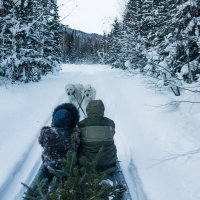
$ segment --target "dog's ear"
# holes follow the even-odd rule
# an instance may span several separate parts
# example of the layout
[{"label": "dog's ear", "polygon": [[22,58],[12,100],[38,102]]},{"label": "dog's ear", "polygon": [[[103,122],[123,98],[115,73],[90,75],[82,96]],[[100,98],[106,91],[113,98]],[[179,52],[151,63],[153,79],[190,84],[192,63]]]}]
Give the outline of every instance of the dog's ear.
[{"label": "dog's ear", "polygon": [[71,87],[71,84],[68,84],[64,87],[69,88]]},{"label": "dog's ear", "polygon": [[88,89],[92,89],[92,87],[89,83],[88,88]]},{"label": "dog's ear", "polygon": [[70,89],[72,90],[76,90],[76,86],[74,84],[70,84]]},{"label": "dog's ear", "polygon": [[69,87],[69,85],[66,85],[65,88],[66,92]]},{"label": "dog's ear", "polygon": [[84,88],[82,84],[81,83],[80,86],[81,92]]}]

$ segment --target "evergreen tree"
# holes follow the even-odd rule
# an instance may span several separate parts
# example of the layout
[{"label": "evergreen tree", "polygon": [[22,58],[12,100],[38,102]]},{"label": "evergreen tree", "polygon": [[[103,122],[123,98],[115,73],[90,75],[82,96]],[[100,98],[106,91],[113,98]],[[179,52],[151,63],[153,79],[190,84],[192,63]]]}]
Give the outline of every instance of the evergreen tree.
[{"label": "evergreen tree", "polygon": [[47,0],[43,1],[39,0],[23,0],[19,1],[7,0],[3,0],[3,5],[4,13],[1,18],[0,25],[2,29],[0,36],[0,48],[2,52],[0,59],[1,70],[0,75],[7,77],[14,81],[18,80],[26,82],[31,81],[38,81],[41,77],[41,75],[54,71],[58,67],[61,57],[60,36],[57,5],[56,7],[54,0]]},{"label": "evergreen tree", "polygon": [[122,27],[120,23],[119,23],[117,19],[115,19],[113,26],[113,28],[109,36],[107,37],[111,39],[111,41],[108,41],[108,52],[107,63],[112,64],[114,67],[119,68],[123,68],[122,53],[121,36]]},{"label": "evergreen tree", "polygon": [[39,24],[37,20],[34,16],[34,2],[30,0],[26,1],[24,0],[15,8],[16,12],[16,16],[19,23],[19,28],[17,32],[16,33],[15,38],[17,45],[16,54],[17,52],[18,65],[15,66],[17,70],[17,72],[15,75],[14,80],[21,80],[25,82],[32,81],[36,81],[40,80],[41,76],[41,68],[40,70],[41,62],[41,56],[40,51],[41,47],[40,40],[40,32],[38,26]]},{"label": "evergreen tree", "polygon": [[146,51],[147,52],[146,56],[148,61],[148,65],[146,69],[151,72],[154,77],[164,74],[168,71],[165,68],[165,66],[158,66],[164,61],[164,57],[168,54],[166,51],[166,38],[168,34],[172,31],[171,20],[171,11],[173,4],[172,0],[168,0],[164,2],[162,1],[155,0],[148,6],[152,8],[151,11],[150,22],[152,26],[153,27],[148,30],[148,32],[146,40],[149,41],[149,46],[147,46]]},{"label": "evergreen tree", "polygon": [[19,24],[16,18],[15,11],[13,8],[14,6],[14,4],[12,0],[7,0],[9,1],[3,1],[1,4],[1,8],[0,27],[0,32],[1,30],[0,37],[0,48],[1,52],[0,57],[0,64],[1,68],[0,73],[1,75],[9,78],[12,79],[14,72],[15,61],[16,55],[16,42],[14,39],[14,34],[12,33],[13,27],[16,27],[17,29],[18,24]]},{"label": "evergreen tree", "polygon": [[89,200],[87,199],[104,200],[112,199],[118,200],[121,196],[125,190],[124,186],[119,184],[114,186],[110,185],[108,181],[105,179],[107,176],[105,172],[96,172],[97,159],[91,162],[87,158],[83,157],[80,159],[80,163],[81,167],[75,166],[74,154],[70,155],[72,156],[68,156],[67,160],[63,160],[65,166],[61,172],[55,172],[55,175],[52,181],[48,185],[48,180],[44,179],[36,183],[36,187],[32,188],[28,187],[29,186],[24,185],[28,189],[24,196],[24,200],[38,200],[42,199],[49,200],[58,200],[56,199],[65,200]]},{"label": "evergreen tree", "polygon": [[[117,37],[113,35],[113,29],[108,37],[109,44],[108,53],[110,60],[108,59],[109,63],[115,66],[115,63],[124,63],[125,67],[119,66],[125,70],[127,61],[128,61],[129,65],[128,67],[134,69],[139,69],[141,73],[146,73],[159,79],[163,80],[163,85],[172,87],[180,84],[181,79],[189,83],[196,81],[199,77],[200,70],[199,67],[199,55],[200,41],[199,37],[200,27],[199,14],[200,16],[200,4],[198,0],[179,0],[175,2],[172,0],[161,1],[157,0],[149,1],[151,0],[129,0],[124,13],[120,31],[118,33]],[[116,22],[114,22],[115,31],[118,30]],[[117,52],[118,57],[114,56],[114,52]]]},{"label": "evergreen tree", "polygon": [[174,29],[171,35],[172,40],[174,41],[172,45],[170,43],[169,47],[173,47],[174,55],[169,58],[171,63],[173,64],[173,71],[174,73],[182,71],[183,79],[189,83],[194,81],[199,77],[195,76],[200,73],[199,64],[200,59],[199,54],[199,38],[200,28],[199,24],[200,22],[199,18],[200,16],[200,12],[199,1],[197,0],[189,1],[191,0],[179,0],[173,12],[173,27]]},{"label": "evergreen tree", "polygon": [[65,26],[62,26],[63,37],[62,42],[63,55],[61,56],[64,58],[64,62],[75,63],[98,63],[99,61],[99,57],[98,57],[97,53],[99,49],[99,44],[101,40],[101,36],[96,34],[88,34],[77,30],[71,29]]},{"label": "evergreen tree", "polygon": [[54,72],[52,71],[59,69],[57,68],[61,60],[61,32],[60,28],[58,12],[58,8],[55,2],[55,0],[39,0],[38,7],[37,5],[39,11],[39,15],[41,15],[41,19],[40,20],[42,25],[41,29],[42,41],[42,52],[44,63],[43,74],[47,73],[48,72]]},{"label": "evergreen tree", "polygon": [[72,31],[72,32],[69,42],[69,59],[70,63],[75,63],[76,61],[76,35],[75,31]]},{"label": "evergreen tree", "polygon": [[142,10],[143,2],[139,0],[130,0],[127,5],[127,7],[124,14],[124,18],[123,23],[124,31],[123,36],[124,34],[124,38],[123,40],[125,44],[123,45],[124,49],[123,49],[125,60],[129,60],[130,62],[133,66],[133,68],[137,68],[141,71],[143,71],[143,69],[146,63],[145,52],[146,54],[145,47],[144,39],[143,26],[143,21]]},{"label": "evergreen tree", "polygon": [[98,53],[98,58],[100,59],[100,63],[102,64],[106,64],[106,63],[108,59],[108,35],[105,33],[104,32],[102,40],[100,41],[99,46],[97,53]]}]

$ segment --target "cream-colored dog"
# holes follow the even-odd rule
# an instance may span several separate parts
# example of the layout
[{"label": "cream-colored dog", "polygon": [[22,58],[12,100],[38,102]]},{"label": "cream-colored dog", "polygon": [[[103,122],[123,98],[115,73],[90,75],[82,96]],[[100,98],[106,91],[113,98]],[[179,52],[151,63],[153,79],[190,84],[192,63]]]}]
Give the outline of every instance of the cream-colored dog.
[{"label": "cream-colored dog", "polygon": [[69,102],[73,104],[78,108],[79,108],[80,104],[81,106],[82,100],[82,95],[83,85],[81,84],[69,84],[65,86],[65,91],[68,98]]},{"label": "cream-colored dog", "polygon": [[83,107],[84,111],[86,111],[86,108],[89,102],[90,101],[95,99],[96,95],[96,90],[90,85],[85,85],[82,90],[82,102],[83,100],[82,105],[82,109]]}]

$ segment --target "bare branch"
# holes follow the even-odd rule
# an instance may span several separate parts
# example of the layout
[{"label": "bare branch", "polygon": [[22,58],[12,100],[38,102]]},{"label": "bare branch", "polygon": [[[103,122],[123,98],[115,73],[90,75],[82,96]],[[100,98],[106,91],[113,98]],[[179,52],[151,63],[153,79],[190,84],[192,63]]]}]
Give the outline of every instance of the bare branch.
[{"label": "bare branch", "polygon": [[190,151],[178,154],[172,154],[161,159],[160,158],[160,162],[170,161],[176,159],[183,158],[184,157],[188,157],[189,156],[190,157],[200,153],[200,148],[197,148],[197,149]]},{"label": "bare branch", "polygon": [[184,101],[174,101],[164,104],[158,105],[154,105],[144,104],[147,106],[154,108],[160,108],[169,106],[173,106],[177,105],[181,103],[187,103],[196,104],[200,104],[200,102],[191,101],[187,100],[182,100]]}]

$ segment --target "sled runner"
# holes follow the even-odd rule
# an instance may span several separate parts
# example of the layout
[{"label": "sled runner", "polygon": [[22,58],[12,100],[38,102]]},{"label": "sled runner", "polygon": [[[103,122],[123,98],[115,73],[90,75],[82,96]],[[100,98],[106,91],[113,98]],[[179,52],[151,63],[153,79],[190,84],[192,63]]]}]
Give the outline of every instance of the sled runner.
[{"label": "sled runner", "polygon": [[114,183],[117,184],[123,185],[124,189],[124,191],[122,191],[122,198],[120,199],[125,200],[132,200],[132,199],[127,183],[123,174],[122,170],[120,166],[119,161],[117,161],[116,170],[116,171],[112,177],[111,175],[111,181],[112,179]]}]

